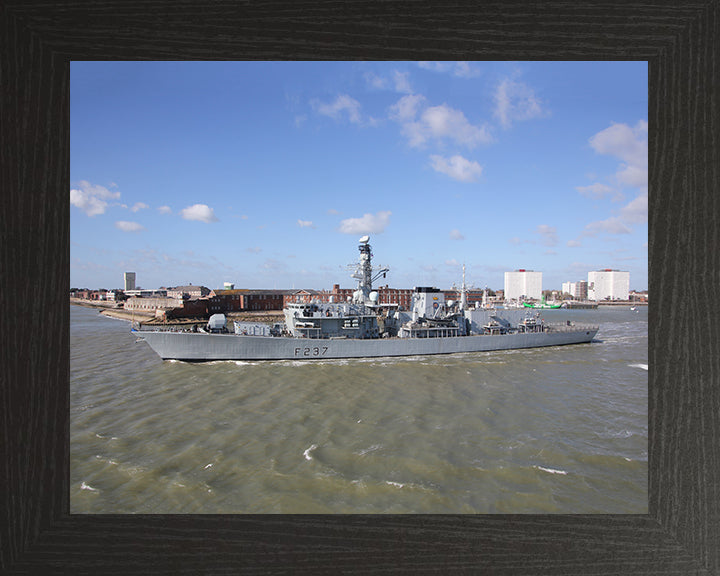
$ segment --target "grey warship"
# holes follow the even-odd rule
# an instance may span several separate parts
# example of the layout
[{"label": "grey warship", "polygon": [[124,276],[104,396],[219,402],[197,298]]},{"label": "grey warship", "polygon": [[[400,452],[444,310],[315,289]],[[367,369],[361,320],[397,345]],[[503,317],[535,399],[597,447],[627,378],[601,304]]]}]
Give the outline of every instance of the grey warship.
[{"label": "grey warship", "polygon": [[388,272],[389,268],[374,268],[372,262],[372,252],[368,235],[359,239],[360,256],[352,277],[358,280],[357,288],[347,302],[289,303],[284,310],[285,323],[272,325],[235,322],[231,332],[224,314],[212,315],[205,328],[197,332],[176,332],[161,330],[132,330],[139,341],[145,341],[163,360],[202,361],[233,360],[308,360],[412,356],[505,350],[587,343],[591,342],[598,330],[598,326],[570,324],[547,324],[536,314],[524,309],[504,310],[468,305],[464,277],[459,302],[445,300],[443,292],[434,287],[416,287],[413,293],[411,310],[406,311],[394,304],[381,303],[377,292],[373,290],[373,282]]}]

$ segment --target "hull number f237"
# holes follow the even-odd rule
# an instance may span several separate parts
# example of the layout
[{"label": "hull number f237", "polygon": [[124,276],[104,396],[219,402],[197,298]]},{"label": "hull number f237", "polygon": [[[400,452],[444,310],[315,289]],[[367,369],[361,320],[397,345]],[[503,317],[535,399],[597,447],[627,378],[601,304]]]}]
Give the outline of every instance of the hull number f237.
[{"label": "hull number f237", "polygon": [[294,357],[309,357],[313,356],[317,357],[324,356],[328,350],[328,346],[323,346],[319,347],[296,347],[294,350]]}]

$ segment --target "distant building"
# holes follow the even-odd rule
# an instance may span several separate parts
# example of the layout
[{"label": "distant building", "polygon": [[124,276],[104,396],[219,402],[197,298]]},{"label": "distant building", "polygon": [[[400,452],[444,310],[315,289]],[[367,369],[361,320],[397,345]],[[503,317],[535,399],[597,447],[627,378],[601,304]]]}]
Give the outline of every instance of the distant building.
[{"label": "distant building", "polygon": [[125,291],[125,296],[129,297],[148,298],[162,298],[167,297],[167,291],[162,289],[154,290],[146,289],[133,289],[135,290]]},{"label": "distant building", "polygon": [[166,320],[172,318],[195,317],[200,317],[207,316],[208,312],[208,299],[191,299],[159,297],[132,297],[125,302],[125,310],[134,311],[145,313],[154,313],[155,316]]},{"label": "distant building", "polygon": [[247,290],[243,295],[242,304],[243,302],[243,310],[249,311],[258,310],[266,311],[269,310],[283,310],[284,298],[287,291],[283,290]]},{"label": "distant building", "polygon": [[248,311],[259,311],[282,310],[285,296],[288,292],[284,290],[266,290],[234,289],[222,290],[218,289],[210,292],[208,298],[208,308],[210,313]]},{"label": "distant building", "polygon": [[379,294],[379,304],[395,304],[407,310],[411,308],[412,304],[412,296],[413,290],[409,289],[401,289],[391,288],[387,285],[375,289]]},{"label": "distant building", "polygon": [[629,272],[608,269],[597,271],[592,271],[588,273],[588,299],[596,301],[611,300],[629,300]]},{"label": "distant building", "polygon": [[629,295],[629,300],[637,302],[643,302],[648,303],[648,291],[642,291],[638,292],[636,291],[631,291]]},{"label": "distant building", "polygon": [[180,286],[167,289],[167,297],[172,298],[201,298],[209,295],[211,291],[208,287],[202,286],[186,285],[188,286]]},{"label": "distant building", "polygon": [[[316,290],[304,289],[285,291],[284,304],[286,307],[289,303],[300,302],[306,303],[313,302],[327,303],[329,302],[342,303],[353,299],[353,295],[357,288],[340,288],[340,284],[334,284],[331,291],[325,290],[320,291]],[[389,305],[410,309],[412,302],[413,289],[402,289],[392,288],[387,285],[375,287],[374,291],[378,293],[378,303],[381,305]]]},{"label": "distant building", "polygon": [[[474,307],[483,303],[484,289],[474,289],[466,289],[466,300],[469,307]],[[451,289],[449,290],[443,290],[446,302],[451,300],[459,303],[461,299],[461,291],[458,289]],[[497,291],[494,297],[488,296],[488,302],[490,303],[498,301]],[[498,300],[502,303],[502,297]]]},{"label": "distant building", "polygon": [[512,272],[505,272],[504,293],[505,300],[524,300],[531,299],[540,300],[542,296],[542,272],[538,272],[530,270],[520,269]]},{"label": "distant building", "polygon": [[290,303],[309,303],[314,301],[321,302],[323,301],[323,293],[319,291],[310,289],[297,289],[285,293],[283,305],[285,306]]},{"label": "distant building", "polygon": [[562,292],[565,294],[569,294],[573,299],[580,300],[588,300],[588,283],[585,281],[579,281],[577,282],[566,282],[562,284]]},{"label": "distant building", "polygon": [[174,298],[154,297],[130,297],[125,303],[124,310],[148,312],[154,312],[158,309],[171,309],[177,307],[182,307],[183,303],[182,300]]},{"label": "distant building", "polygon": [[124,272],[124,292],[135,290],[136,286],[136,272]]}]

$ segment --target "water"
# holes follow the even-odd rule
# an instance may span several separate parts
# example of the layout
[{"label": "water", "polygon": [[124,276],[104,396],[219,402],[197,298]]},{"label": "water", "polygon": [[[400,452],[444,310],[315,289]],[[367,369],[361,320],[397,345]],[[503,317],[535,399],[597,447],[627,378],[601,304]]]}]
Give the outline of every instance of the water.
[{"label": "water", "polygon": [[596,343],[564,347],[397,359],[359,360],[188,363],[160,360],[145,343],[135,343],[128,322],[106,318],[93,309],[71,306],[71,513],[647,513],[647,415],[648,345],[647,309],[550,310],[542,313],[547,322],[570,320],[601,325]]}]

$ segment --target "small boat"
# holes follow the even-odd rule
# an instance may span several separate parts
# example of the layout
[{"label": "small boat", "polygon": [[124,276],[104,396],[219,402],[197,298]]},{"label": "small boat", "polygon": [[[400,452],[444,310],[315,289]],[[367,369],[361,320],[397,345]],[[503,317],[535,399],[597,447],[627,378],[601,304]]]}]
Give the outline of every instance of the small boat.
[{"label": "small boat", "polygon": [[562,303],[560,304],[552,304],[546,303],[544,295],[541,298],[541,302],[538,304],[523,302],[523,306],[526,308],[539,309],[558,309],[562,307]]}]

